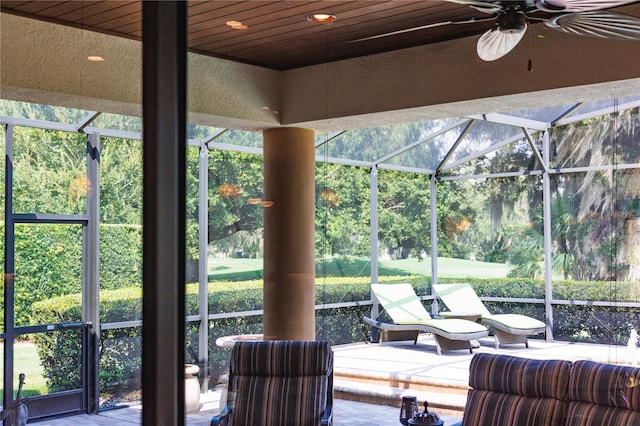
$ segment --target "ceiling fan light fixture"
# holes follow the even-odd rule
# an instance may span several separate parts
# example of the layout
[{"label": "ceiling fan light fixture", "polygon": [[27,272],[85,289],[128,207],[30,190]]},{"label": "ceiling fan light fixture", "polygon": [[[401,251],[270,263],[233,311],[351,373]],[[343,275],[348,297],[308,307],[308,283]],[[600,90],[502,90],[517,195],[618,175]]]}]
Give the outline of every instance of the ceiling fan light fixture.
[{"label": "ceiling fan light fixture", "polygon": [[327,13],[315,13],[307,16],[306,19],[312,22],[317,23],[328,23],[336,21],[337,19],[336,15]]}]

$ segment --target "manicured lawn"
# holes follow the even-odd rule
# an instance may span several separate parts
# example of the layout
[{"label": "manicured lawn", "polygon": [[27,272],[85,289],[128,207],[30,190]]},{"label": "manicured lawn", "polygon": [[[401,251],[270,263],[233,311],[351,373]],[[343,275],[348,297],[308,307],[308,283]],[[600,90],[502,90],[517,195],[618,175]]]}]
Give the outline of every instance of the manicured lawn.
[{"label": "manicured lawn", "polygon": [[[43,370],[36,349],[35,345],[27,342],[20,342],[15,344],[14,349],[14,396],[17,391],[18,385],[18,376],[21,372],[25,374],[25,384],[23,390],[23,396],[46,394],[47,390],[46,382],[43,376]],[[0,377],[4,377],[3,365],[0,364]],[[0,388],[0,399],[3,395],[3,391]]]},{"label": "manicured lawn", "polygon": [[[486,278],[505,277],[509,270],[508,265],[503,264],[483,262],[449,258],[438,258],[438,273],[440,277],[459,278],[471,277]],[[263,259],[209,258],[209,280],[249,280],[262,278]],[[316,275],[321,276],[368,276],[370,269],[369,259],[351,257],[347,258],[335,258],[316,263]],[[383,276],[420,275],[431,275],[431,260],[428,258],[423,260],[414,259],[386,260],[379,262],[379,275]]]}]

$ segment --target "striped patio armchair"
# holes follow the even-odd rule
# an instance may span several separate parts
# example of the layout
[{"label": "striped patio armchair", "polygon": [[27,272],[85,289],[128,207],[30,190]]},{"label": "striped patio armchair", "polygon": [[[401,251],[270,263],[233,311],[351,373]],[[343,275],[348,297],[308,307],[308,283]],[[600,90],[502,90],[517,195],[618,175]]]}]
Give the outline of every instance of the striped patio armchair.
[{"label": "striped patio armchair", "polygon": [[573,364],[567,395],[569,400],[566,426],[627,426],[640,425],[640,369],[636,367],[607,364],[586,360],[580,360]]},{"label": "striped patio armchair", "polygon": [[541,360],[483,353],[474,355],[471,361],[470,368],[469,384],[472,388],[469,392],[461,426],[560,426],[565,424],[567,412],[567,403],[565,399],[570,378],[571,362],[560,360]]},{"label": "striped patio armchair", "polygon": [[211,425],[261,426],[282,426],[286,425],[299,426],[326,425],[332,424],[333,385],[333,354],[330,344],[324,341],[241,341],[234,344],[231,354],[227,400],[227,405],[220,414],[212,419]]}]

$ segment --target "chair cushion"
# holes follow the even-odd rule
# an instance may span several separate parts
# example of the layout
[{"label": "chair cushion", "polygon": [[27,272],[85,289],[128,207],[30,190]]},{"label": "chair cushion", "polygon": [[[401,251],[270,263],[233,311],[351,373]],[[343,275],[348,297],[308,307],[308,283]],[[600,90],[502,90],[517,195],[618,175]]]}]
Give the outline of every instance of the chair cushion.
[{"label": "chair cushion", "polygon": [[395,324],[406,324],[423,325],[431,327],[436,331],[438,330],[445,334],[458,335],[462,335],[474,333],[483,333],[487,331],[486,327],[471,321],[460,319],[424,319],[422,320],[418,320],[407,322],[398,322]]},{"label": "chair cushion", "polygon": [[627,426],[640,425],[640,413],[636,411],[582,402],[569,402],[568,406],[567,417],[565,424],[567,426]]},{"label": "chair cushion", "polygon": [[257,425],[268,426],[274,426],[289,425],[296,426],[319,425],[326,404],[327,386],[327,376],[319,376],[285,377],[251,376],[238,376],[235,383],[238,390],[245,389],[237,393],[232,416],[232,424],[239,426]]},{"label": "chair cushion", "polygon": [[471,389],[468,394],[467,402],[461,426],[560,426],[564,424],[567,403],[553,398],[535,398],[483,390]]},{"label": "chair cushion", "polygon": [[487,323],[496,326],[501,326],[506,329],[512,329],[517,332],[519,330],[529,331],[531,335],[535,332],[540,332],[545,330],[546,326],[543,322],[528,316],[517,314],[494,314],[496,315],[484,316],[483,315],[482,320]]},{"label": "chair cushion", "polygon": [[640,411],[640,369],[629,366],[623,366],[580,360],[573,364],[568,394],[570,400],[585,402],[606,406]]},{"label": "chair cushion", "polygon": [[230,362],[230,388],[233,393],[231,424],[238,426],[256,425],[269,426],[291,425],[296,426],[319,425],[327,403],[329,388],[329,378],[333,371],[333,355],[329,342],[303,341],[275,341],[253,342],[248,341],[235,343]]},{"label": "chair cushion", "polygon": [[332,371],[333,361],[332,349],[327,341],[240,341],[235,344],[230,363],[230,373],[238,375],[267,376],[275,376],[326,375]]},{"label": "chair cushion", "polygon": [[486,353],[478,353],[472,358],[470,366],[469,384],[472,388],[491,391],[531,397],[565,399],[571,368],[571,362],[562,360],[544,360],[528,359],[504,355],[497,355]]}]

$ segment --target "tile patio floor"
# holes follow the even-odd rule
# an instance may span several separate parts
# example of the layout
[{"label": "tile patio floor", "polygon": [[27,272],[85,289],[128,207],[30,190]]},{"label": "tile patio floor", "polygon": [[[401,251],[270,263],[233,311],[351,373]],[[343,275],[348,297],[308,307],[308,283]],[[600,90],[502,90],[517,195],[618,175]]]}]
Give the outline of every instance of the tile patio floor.
[{"label": "tile patio floor", "polygon": [[[395,342],[382,345],[363,343],[334,346],[335,366],[336,372],[342,370],[357,374],[377,376],[392,383],[397,379],[410,376],[419,380],[439,381],[464,385],[467,383],[469,362],[473,356],[466,351],[454,351],[446,352],[441,356],[436,355],[432,338],[428,336],[421,336],[417,345],[407,342]],[[503,353],[518,356],[541,359],[589,359],[602,362],[625,363],[627,358],[627,347],[563,342],[547,343],[541,340],[531,339],[528,350],[521,345],[506,346],[498,350],[494,349],[492,337],[480,340],[481,346],[473,352]],[[334,425],[339,426],[371,425],[376,426],[396,426],[400,424],[398,420],[399,409],[395,407],[337,399],[334,406]],[[39,422],[40,426],[87,425],[131,426],[141,424],[141,406],[111,410],[97,415],[82,415]],[[209,425],[210,417],[218,412],[219,398],[217,391],[202,395],[200,408],[198,412],[187,415],[186,426],[200,426]],[[366,386],[362,392],[385,394],[388,390],[381,386]],[[438,413],[447,426],[458,419],[457,417]],[[336,379],[335,388],[346,388],[351,385]],[[400,400],[402,394],[394,394],[393,397]],[[415,392],[407,391],[403,394],[415,394]]]}]

